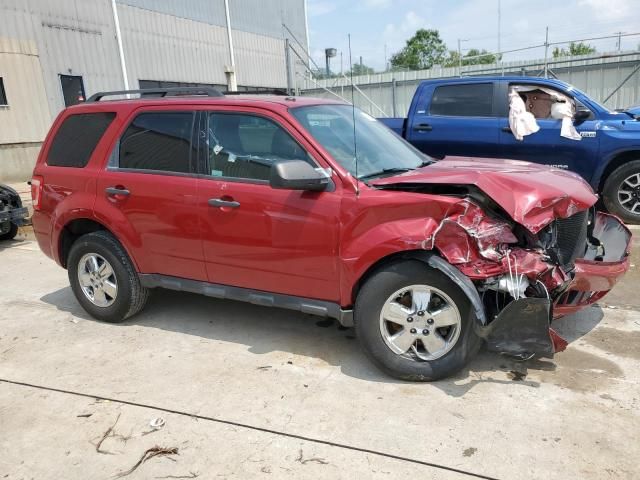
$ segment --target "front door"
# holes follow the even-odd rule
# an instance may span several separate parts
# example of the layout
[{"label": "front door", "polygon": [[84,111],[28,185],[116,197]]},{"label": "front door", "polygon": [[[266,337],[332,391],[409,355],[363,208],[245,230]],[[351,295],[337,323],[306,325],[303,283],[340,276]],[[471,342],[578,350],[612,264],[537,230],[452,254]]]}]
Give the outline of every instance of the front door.
[{"label": "front door", "polygon": [[[500,117],[500,141],[503,153],[501,157],[516,159],[553,166],[578,173],[586,179],[590,180],[598,161],[599,144],[598,123],[593,114],[589,118],[574,125],[581,137],[578,141],[560,136],[562,120],[550,118],[545,108],[541,107],[537,109],[529,104],[528,108],[537,117],[536,121],[540,129],[536,132],[526,136],[521,140],[517,140],[511,132],[507,116]],[[508,88],[503,88],[501,95],[504,108],[500,109],[508,114]],[[579,108],[588,108],[580,103]],[[566,96],[566,93],[558,92]]]},{"label": "front door", "polygon": [[198,208],[201,218],[203,246],[209,282],[271,292],[334,301],[339,300],[339,284],[337,270],[340,196],[338,191],[312,192],[274,189],[269,186],[270,165],[277,160],[305,160],[318,167],[302,137],[284,121],[276,121],[251,111],[222,110],[208,113],[208,120],[202,135],[206,140],[205,176],[198,180]]},{"label": "front door", "polygon": [[115,224],[127,245],[133,251],[136,263],[142,273],[154,273],[203,281],[207,279],[204,264],[196,206],[196,191],[197,185],[195,172],[196,152],[192,138],[196,113],[191,111],[161,111],[150,109],[136,115],[117,142],[106,170],[102,172],[98,180],[98,192],[96,210],[108,224]]}]

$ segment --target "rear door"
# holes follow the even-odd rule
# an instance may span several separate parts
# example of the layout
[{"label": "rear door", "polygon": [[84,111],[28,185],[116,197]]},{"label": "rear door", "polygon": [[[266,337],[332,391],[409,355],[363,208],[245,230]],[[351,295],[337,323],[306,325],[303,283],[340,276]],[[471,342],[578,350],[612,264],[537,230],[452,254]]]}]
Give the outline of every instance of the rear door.
[{"label": "rear door", "polygon": [[134,254],[134,260],[142,273],[153,273],[198,280],[206,280],[196,205],[196,183],[197,142],[193,141],[194,127],[199,114],[188,109],[177,108],[171,111],[158,108],[149,108],[135,112],[115,145],[106,168],[98,178],[96,212],[107,225],[113,224]]},{"label": "rear door", "polygon": [[448,155],[485,157],[498,155],[499,147],[499,139],[498,130],[499,120],[496,115],[494,105],[495,101],[494,82],[486,82],[455,83],[447,85],[430,85],[423,89],[418,99],[413,115],[410,119],[406,135],[408,140],[420,150],[430,155],[441,157]]},{"label": "rear door", "polygon": [[[550,118],[535,118],[540,130],[519,140],[514,137],[509,127],[508,114],[509,109],[508,100],[508,90],[510,85],[522,85],[518,83],[504,81],[500,93],[500,140],[502,148],[502,157],[523,160],[536,163],[554,166],[578,173],[589,181],[598,162],[599,144],[599,136],[597,135],[598,123],[592,111],[590,118],[573,125],[581,136],[581,140],[576,140],[565,138],[560,135],[561,127],[561,120]],[[564,95],[569,94],[545,85],[546,89],[555,90]],[[578,103],[577,107],[589,109],[586,105]]]},{"label": "rear door", "polygon": [[256,109],[221,108],[207,113],[207,121],[202,135],[206,140],[207,148],[204,160],[204,174],[198,181],[198,208],[201,218],[203,246],[209,282],[290,295],[334,301],[339,299],[338,268],[337,270],[340,193],[335,187],[323,192],[272,189],[269,184],[270,166],[276,160],[304,160],[317,167],[322,167],[310,153],[310,149],[303,136],[284,119],[271,117]]}]

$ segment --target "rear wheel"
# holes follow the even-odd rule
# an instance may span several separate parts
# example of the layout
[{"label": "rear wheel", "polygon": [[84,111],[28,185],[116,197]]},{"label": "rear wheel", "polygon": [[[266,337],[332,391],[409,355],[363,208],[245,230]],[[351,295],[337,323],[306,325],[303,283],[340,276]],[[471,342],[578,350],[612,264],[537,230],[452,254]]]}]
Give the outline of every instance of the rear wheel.
[{"label": "rear wheel", "polygon": [[635,160],[624,164],[616,169],[606,180],[603,190],[603,201],[608,211],[618,216],[628,223],[640,223],[640,160]]},{"label": "rear wheel", "polygon": [[81,236],[72,246],[67,260],[68,275],[72,289],[78,301],[89,314],[98,319],[109,322],[119,322],[139,312],[145,305],[149,294],[148,290],[140,285],[140,281],[131,261],[123,247],[110,233],[103,231],[98,231]]},{"label": "rear wheel", "polygon": [[420,261],[405,261],[384,268],[375,273],[363,286],[356,300],[355,313],[356,332],[366,353],[379,368],[390,375],[404,380],[417,381],[432,381],[452,375],[464,367],[477,351],[481,341],[472,329],[473,316],[470,302],[466,296],[452,280],[440,271],[432,269]]},{"label": "rear wheel", "polygon": [[15,238],[18,232],[18,226],[11,222],[5,222],[9,225],[0,225],[0,226],[5,228],[0,228],[0,232],[5,232],[0,234],[0,240],[11,240]]}]

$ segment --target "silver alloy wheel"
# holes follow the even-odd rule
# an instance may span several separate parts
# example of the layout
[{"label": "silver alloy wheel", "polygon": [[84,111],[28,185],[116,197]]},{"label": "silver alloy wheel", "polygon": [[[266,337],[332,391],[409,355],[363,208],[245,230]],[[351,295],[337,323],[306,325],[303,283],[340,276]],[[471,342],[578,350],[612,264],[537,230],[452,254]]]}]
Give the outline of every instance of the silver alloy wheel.
[{"label": "silver alloy wheel", "polygon": [[380,330],[385,344],[396,354],[406,356],[413,360],[431,361],[440,358],[449,352],[455,345],[459,338],[461,329],[461,316],[458,308],[449,296],[439,289],[425,285],[411,285],[395,292],[385,301],[380,316]]},{"label": "silver alloy wheel", "polygon": [[620,185],[618,189],[618,200],[621,206],[626,210],[636,215],[640,215],[640,173],[635,173],[626,178]]},{"label": "silver alloy wheel", "polygon": [[95,305],[101,307],[108,307],[113,304],[117,296],[117,281],[112,267],[106,259],[100,255],[95,253],[88,253],[81,258],[78,264],[78,269],[77,273],[80,286],[85,296]]}]

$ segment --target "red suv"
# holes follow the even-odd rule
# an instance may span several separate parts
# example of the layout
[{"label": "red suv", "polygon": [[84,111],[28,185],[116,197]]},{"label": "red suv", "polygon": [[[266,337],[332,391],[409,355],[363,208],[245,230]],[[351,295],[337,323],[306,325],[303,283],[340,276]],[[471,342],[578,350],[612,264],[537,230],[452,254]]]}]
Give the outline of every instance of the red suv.
[{"label": "red suv", "polygon": [[567,345],[549,326],[553,320],[601,299],[629,268],[630,232],[616,217],[593,210],[597,197],[582,179],[573,173],[517,161],[455,158],[435,161],[420,153],[376,120],[349,105],[326,100],[295,97],[224,95],[212,89],[182,90],[127,91],[136,99],[104,100],[106,96],[125,92],[101,93],[60,113],[43,145],[31,182],[34,208],[33,225],[41,250],[67,270],[74,294],[86,311],[100,320],[119,322],[141,311],[152,288],[161,287],[294,310],[337,319],[342,325],[354,327],[367,355],[385,372],[406,380],[433,380],[450,375],[466,365],[484,341],[490,349],[516,356],[549,355]]}]

